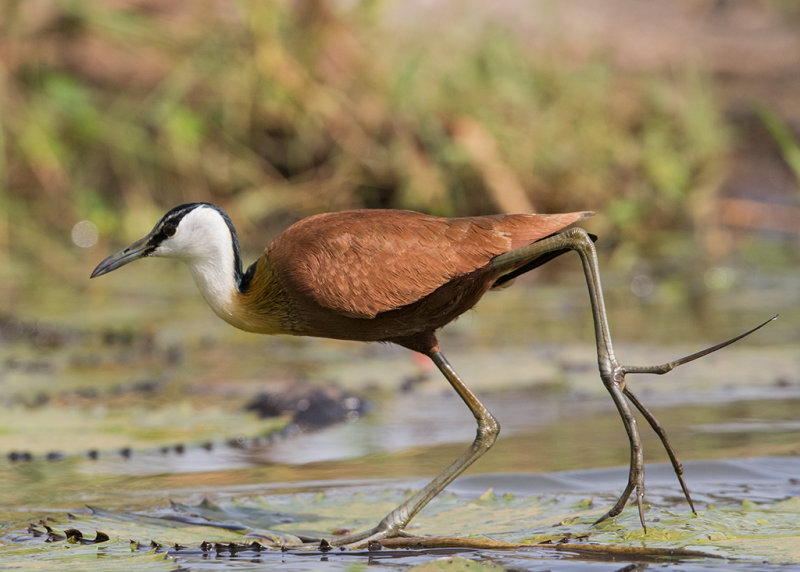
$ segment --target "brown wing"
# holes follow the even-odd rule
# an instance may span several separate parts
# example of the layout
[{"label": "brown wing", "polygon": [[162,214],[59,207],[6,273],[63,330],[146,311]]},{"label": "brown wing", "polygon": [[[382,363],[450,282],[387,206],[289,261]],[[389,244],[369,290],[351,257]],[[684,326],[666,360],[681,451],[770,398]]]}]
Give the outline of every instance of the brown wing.
[{"label": "brown wing", "polygon": [[543,238],[588,215],[584,213],[545,215],[501,215],[461,218],[440,218],[409,211],[385,210],[359,210],[318,215],[300,221],[283,232],[269,247],[268,256],[287,289],[305,295],[321,306],[350,317],[371,318],[377,314],[413,303],[455,278],[485,266],[495,256]]}]

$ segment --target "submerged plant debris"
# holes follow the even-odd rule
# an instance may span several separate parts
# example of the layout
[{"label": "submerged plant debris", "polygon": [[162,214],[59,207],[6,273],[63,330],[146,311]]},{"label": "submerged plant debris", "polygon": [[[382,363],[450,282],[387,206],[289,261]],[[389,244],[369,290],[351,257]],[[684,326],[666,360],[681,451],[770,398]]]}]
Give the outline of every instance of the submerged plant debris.
[{"label": "submerged plant debris", "polygon": [[[590,554],[594,558],[640,562],[673,560],[722,559],[729,565],[764,562],[780,565],[800,562],[800,483],[791,483],[784,472],[800,469],[800,460],[788,462],[764,459],[738,465],[740,477],[748,466],[758,483],[731,483],[724,489],[716,489],[712,480],[706,478],[698,492],[705,503],[695,516],[681,504],[678,490],[660,485],[652,491],[655,501],[647,509],[648,528],[646,534],[639,526],[635,508],[627,508],[620,517],[593,527],[592,523],[612,499],[610,495],[590,495],[578,491],[536,495],[502,491],[527,486],[527,475],[502,476],[495,481],[502,488],[485,490],[483,494],[450,493],[438,498],[409,531],[413,537],[393,539],[356,551],[320,545],[320,538],[333,539],[347,530],[368,526],[409,493],[405,487],[378,485],[313,487],[284,494],[233,496],[220,495],[194,505],[176,504],[132,512],[93,508],[35,521],[4,536],[5,563],[51,558],[58,545],[79,549],[75,556],[101,550],[106,560],[140,558],[151,563],[154,554],[165,556],[177,563],[189,565],[197,559],[247,557],[266,562],[287,558],[286,551],[296,555],[329,553],[329,557],[368,558],[380,551],[382,558],[411,558],[427,551],[449,550],[471,558],[478,550],[483,559],[501,559],[510,549],[517,559],[532,561],[549,558],[555,550],[572,558]],[[605,482],[607,476],[597,470],[552,475],[575,488],[577,483]],[[465,489],[472,489],[492,480],[491,476],[466,478]],[[775,479],[758,472],[759,465],[775,468]],[[720,463],[715,470],[737,472],[733,468]],[[298,542],[310,543],[298,549]]]}]

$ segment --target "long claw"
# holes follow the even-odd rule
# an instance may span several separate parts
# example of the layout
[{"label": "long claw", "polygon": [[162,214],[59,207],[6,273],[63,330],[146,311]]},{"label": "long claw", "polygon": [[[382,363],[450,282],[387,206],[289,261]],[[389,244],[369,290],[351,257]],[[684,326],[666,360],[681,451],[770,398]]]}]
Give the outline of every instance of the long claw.
[{"label": "long claw", "polygon": [[769,323],[777,319],[779,315],[776,315],[745,332],[715,345],[676,360],[655,366],[621,366],[624,374],[630,373],[634,374],[649,373],[660,375],[667,373],[677,367],[684,364],[705,356],[734,343],[746,337],[760,329]]},{"label": "long claw", "polygon": [[629,400],[642,414],[661,441],[668,455],[677,478],[687,501],[693,513],[697,514],[683,475],[684,473],[683,467],[672,447],[664,428],[648,408],[626,387],[623,391],[625,395]]},{"label": "long claw", "polygon": [[610,509],[594,522],[592,526],[594,526],[608,519],[619,515],[622,511],[634,489],[633,481],[629,479],[625,489],[620,496],[615,504]]},{"label": "long claw", "polygon": [[[644,493],[643,489],[642,491],[637,490],[637,494],[636,498],[638,511],[639,516],[641,525],[644,533],[646,534],[647,530],[647,527],[645,522],[643,506]],[[638,490],[638,484],[637,487]]]},{"label": "long claw", "polygon": [[380,524],[370,530],[359,533],[351,534],[334,539],[330,541],[330,545],[340,548],[350,550],[355,550],[367,548],[374,541],[379,541],[387,538],[408,537],[412,536],[404,530],[385,526]]}]

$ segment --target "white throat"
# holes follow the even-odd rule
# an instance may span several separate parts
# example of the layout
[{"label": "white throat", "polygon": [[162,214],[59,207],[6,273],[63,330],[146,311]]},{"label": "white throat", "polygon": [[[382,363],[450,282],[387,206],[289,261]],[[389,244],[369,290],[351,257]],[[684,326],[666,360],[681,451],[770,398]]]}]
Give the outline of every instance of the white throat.
[{"label": "white throat", "polygon": [[232,321],[233,299],[237,290],[233,241],[230,228],[217,210],[210,207],[200,206],[188,213],[181,219],[174,236],[164,241],[151,255],[155,256],[177,258],[187,264],[202,295],[216,314],[228,322]]}]

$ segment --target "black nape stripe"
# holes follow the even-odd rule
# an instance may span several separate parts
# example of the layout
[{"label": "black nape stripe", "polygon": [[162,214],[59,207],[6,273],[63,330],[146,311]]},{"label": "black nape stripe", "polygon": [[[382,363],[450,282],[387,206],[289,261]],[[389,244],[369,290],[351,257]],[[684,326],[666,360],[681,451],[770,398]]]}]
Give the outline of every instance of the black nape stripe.
[{"label": "black nape stripe", "polygon": [[238,284],[238,288],[241,293],[244,293],[248,291],[255,273],[257,262],[253,262],[241,276],[237,280]]},{"label": "black nape stripe", "polygon": [[203,203],[204,205],[214,209],[220,214],[227,225],[231,235],[234,258],[234,273],[235,281],[240,292],[246,291],[252,278],[252,274],[254,269],[255,263],[248,268],[247,273],[243,274],[242,267],[242,263],[238,236],[232,221],[224,211],[215,205],[208,203]]}]

